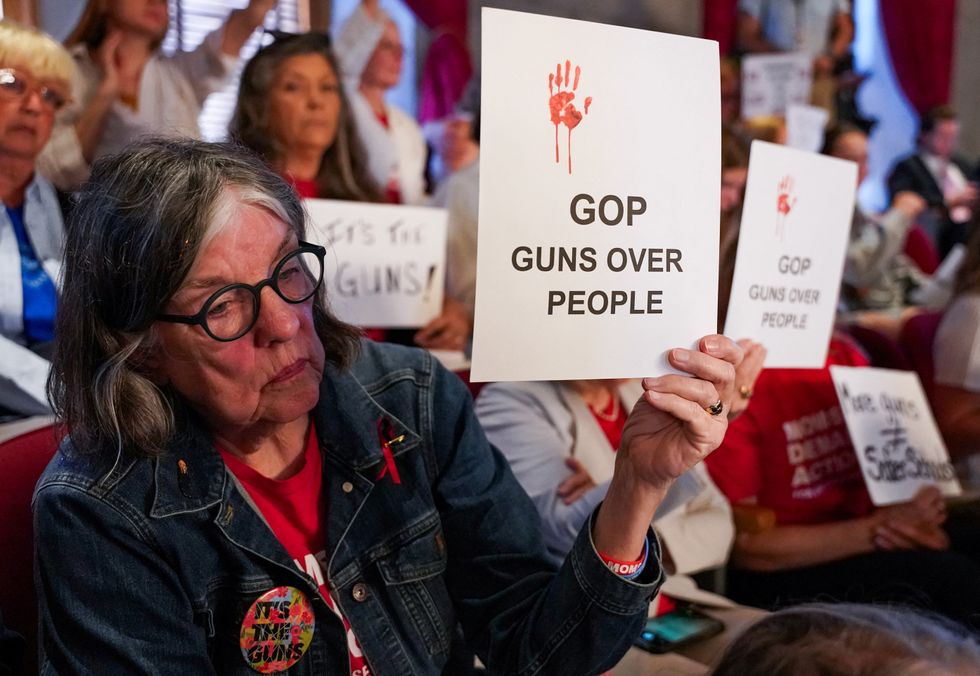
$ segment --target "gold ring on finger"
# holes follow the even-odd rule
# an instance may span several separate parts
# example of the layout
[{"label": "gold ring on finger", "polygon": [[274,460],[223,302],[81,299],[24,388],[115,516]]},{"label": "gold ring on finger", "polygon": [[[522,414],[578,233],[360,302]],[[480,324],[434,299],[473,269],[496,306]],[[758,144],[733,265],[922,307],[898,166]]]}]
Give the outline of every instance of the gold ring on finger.
[{"label": "gold ring on finger", "polygon": [[707,413],[713,416],[717,416],[721,414],[724,409],[724,404],[720,398],[716,403],[704,409]]}]

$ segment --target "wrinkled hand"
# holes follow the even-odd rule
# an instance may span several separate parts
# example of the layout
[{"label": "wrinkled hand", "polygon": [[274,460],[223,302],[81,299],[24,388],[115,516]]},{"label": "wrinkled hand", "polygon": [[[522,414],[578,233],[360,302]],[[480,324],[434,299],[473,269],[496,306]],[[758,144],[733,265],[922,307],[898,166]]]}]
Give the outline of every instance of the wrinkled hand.
[{"label": "wrinkled hand", "polygon": [[912,218],[916,218],[925,210],[927,203],[921,196],[914,192],[910,191],[901,191],[894,196],[893,207]]},{"label": "wrinkled hand", "polygon": [[941,527],[947,516],[945,501],[939,490],[933,486],[925,486],[919,490],[915,497],[909,502],[883,507],[875,511],[874,541],[878,548],[887,550],[921,548],[944,549],[949,546],[948,538]]},{"label": "wrinkled hand", "polygon": [[557,491],[558,496],[562,498],[564,504],[569,505],[576,501],[596,486],[592,478],[588,472],[575,457],[570,457],[565,460],[566,465],[573,473],[559,484]]},{"label": "wrinkled hand", "polygon": [[414,340],[417,345],[429,349],[463,350],[466,344],[472,331],[472,321],[465,306],[449,297],[444,302],[442,313],[415,334]]},{"label": "wrinkled hand", "polygon": [[[717,334],[701,339],[698,351],[676,348],[669,353],[669,361],[673,367],[695,377],[673,374],[643,380],[644,395],[633,408],[626,423],[617,460],[617,473],[621,466],[636,479],[651,487],[662,489],[703,459],[721,443],[728,425],[727,411],[733,398],[736,366],[743,360],[742,349],[728,338]],[[720,400],[726,405],[721,415],[714,416],[705,410]]]},{"label": "wrinkled hand", "polygon": [[767,351],[763,345],[747,339],[738,340],[738,346],[743,349],[744,358],[736,367],[734,390],[734,395],[728,410],[728,420],[733,420],[748,408],[755,384],[762,371]]}]

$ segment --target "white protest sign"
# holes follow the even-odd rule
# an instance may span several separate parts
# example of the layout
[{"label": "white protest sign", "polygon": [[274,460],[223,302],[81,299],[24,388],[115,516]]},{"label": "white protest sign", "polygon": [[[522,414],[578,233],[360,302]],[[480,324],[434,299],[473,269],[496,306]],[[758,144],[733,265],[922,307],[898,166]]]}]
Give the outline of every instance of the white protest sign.
[{"label": "white protest sign", "polygon": [[818,368],[824,365],[836,311],[845,255],[854,209],[857,175],[855,163],[756,141],[752,147],[732,288],[724,333],[733,339],[749,338],[762,342],[767,350],[766,366],[772,368]]},{"label": "white protest sign", "polygon": [[787,107],[786,116],[786,127],[787,133],[786,146],[810,152],[819,152],[823,146],[826,126],[829,120],[829,113],[826,109],[808,105],[792,104]]},{"label": "white protest sign", "polygon": [[476,305],[471,377],[474,381],[619,378],[665,373],[667,348],[692,345],[702,336],[714,332],[717,289],[720,166],[718,54],[715,42],[592,23],[483,8],[480,199]]},{"label": "white protest sign", "polygon": [[830,366],[831,372],[853,445],[857,453],[870,496],[875,505],[881,506],[910,500],[922,486],[935,485],[946,496],[959,495],[961,491],[954,469],[917,375],[912,372],[885,369]]},{"label": "white protest sign", "polygon": [[327,248],[324,275],[327,299],[334,314],[344,321],[357,326],[383,328],[414,328],[423,326],[441,312],[445,274],[447,219],[445,210],[440,209],[330,200],[311,199],[304,201],[310,218],[307,235],[308,239]]},{"label": "white protest sign", "polygon": [[790,104],[805,104],[809,102],[812,83],[812,66],[811,57],[806,53],[753,54],[742,59],[742,117],[746,119],[759,116],[784,116]]}]

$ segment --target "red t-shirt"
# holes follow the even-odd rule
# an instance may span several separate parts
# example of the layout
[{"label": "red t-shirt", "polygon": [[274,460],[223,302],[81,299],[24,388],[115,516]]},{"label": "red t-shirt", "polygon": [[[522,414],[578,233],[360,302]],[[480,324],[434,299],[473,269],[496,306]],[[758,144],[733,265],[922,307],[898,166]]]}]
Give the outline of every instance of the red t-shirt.
[{"label": "red t-shirt", "polygon": [[322,491],[322,461],[314,429],[311,422],[303,467],[293,476],[284,480],[271,479],[262,475],[222,448],[217,448],[226,465],[244,487],[298,568],[308,574],[318,583],[320,592],[329,607],[341,620],[346,632],[351,676],[371,676],[358,642],[347,620],[339,611],[329,593],[324,572],[326,565],[326,536],[325,529],[326,497]]},{"label": "red t-shirt", "polygon": [[307,179],[297,179],[291,175],[287,175],[287,178],[290,182],[299,196],[304,199],[314,199],[319,197],[318,192],[318,187],[315,180]]},{"label": "red t-shirt", "polygon": [[618,395],[614,393],[610,400],[609,404],[604,411],[598,412],[589,407],[590,411],[609,442],[614,452],[618,450],[621,440],[627,417],[625,407],[621,405]]},{"label": "red t-shirt", "polygon": [[817,524],[845,520],[867,514],[872,508],[855,450],[850,440],[828,365],[868,366],[867,358],[849,341],[836,335],[831,342],[826,366],[822,369],[765,369],[756,383],[751,405],[729,428],[722,444],[706,461],[710,476],[732,504],[754,497],[759,505],[773,510],[779,524]]}]

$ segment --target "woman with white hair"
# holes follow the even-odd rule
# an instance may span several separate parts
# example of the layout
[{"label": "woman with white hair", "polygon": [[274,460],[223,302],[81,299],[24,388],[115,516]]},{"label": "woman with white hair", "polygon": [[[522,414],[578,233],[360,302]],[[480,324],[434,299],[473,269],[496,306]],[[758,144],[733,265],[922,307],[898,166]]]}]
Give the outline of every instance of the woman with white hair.
[{"label": "woman with white hair", "polygon": [[57,287],[64,235],[63,219],[54,187],[35,171],[37,158],[50,137],[56,112],[67,103],[73,71],[72,60],[62,46],[44,33],[3,20],[0,24],[0,419],[48,413],[44,389],[50,365],[48,359],[54,334],[54,320],[58,302]]},{"label": "woman with white hair", "polygon": [[386,102],[385,92],[398,84],[401,76],[403,48],[396,23],[379,7],[378,0],[364,0],[340,29],[336,41],[336,53],[361,140],[368,154],[370,171],[376,183],[384,188],[387,202],[421,205],[425,199],[424,173],[427,150],[421,130],[415,120],[403,110]]}]

